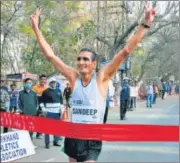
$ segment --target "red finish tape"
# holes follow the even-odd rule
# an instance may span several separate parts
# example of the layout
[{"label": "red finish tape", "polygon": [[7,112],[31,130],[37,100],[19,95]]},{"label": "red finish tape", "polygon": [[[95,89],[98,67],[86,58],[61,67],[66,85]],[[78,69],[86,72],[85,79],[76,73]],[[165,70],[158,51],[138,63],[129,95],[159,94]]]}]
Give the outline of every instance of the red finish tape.
[{"label": "red finish tape", "polygon": [[0,114],[1,118],[1,126],[18,129],[26,130],[43,133],[50,134],[58,136],[63,136],[71,138],[76,138],[89,140],[93,140],[116,141],[136,141],[145,142],[149,141],[170,142],[179,142],[179,126],[171,125],[152,125],[130,124],[81,124],[66,122],[58,120],[50,119],[42,117],[29,116],[25,115],[17,115],[17,114],[1,112]]}]

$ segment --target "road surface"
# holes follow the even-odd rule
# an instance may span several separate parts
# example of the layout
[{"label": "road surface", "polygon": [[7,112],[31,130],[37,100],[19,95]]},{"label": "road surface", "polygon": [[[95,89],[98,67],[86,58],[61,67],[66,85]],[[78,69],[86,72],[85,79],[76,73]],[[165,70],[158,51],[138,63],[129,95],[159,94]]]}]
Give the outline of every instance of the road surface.
[{"label": "road surface", "polygon": [[[180,162],[179,157],[180,157],[179,152],[179,144],[171,142],[166,143],[160,142],[103,142],[103,148],[101,154],[98,159],[98,162]],[[151,108],[146,108],[145,101],[138,102],[137,107],[135,111],[127,111],[127,120],[121,121],[119,119],[119,109],[117,108],[110,110],[108,118],[108,123],[119,124],[151,124],[174,125],[179,125],[179,96],[168,96],[165,100],[157,99],[157,103]],[[44,139],[38,139],[34,138],[34,144],[38,147],[36,150],[36,154],[13,162],[68,162],[68,157],[60,150],[63,148],[63,141],[61,141],[62,147],[54,147],[51,141],[51,145],[50,149],[45,149]]]}]

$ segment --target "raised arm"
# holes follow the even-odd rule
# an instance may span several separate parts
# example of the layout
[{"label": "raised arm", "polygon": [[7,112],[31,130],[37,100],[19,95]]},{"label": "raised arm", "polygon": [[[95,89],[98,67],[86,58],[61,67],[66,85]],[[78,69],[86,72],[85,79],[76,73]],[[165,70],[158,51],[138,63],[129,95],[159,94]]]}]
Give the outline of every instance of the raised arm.
[{"label": "raised arm", "polygon": [[39,44],[40,48],[42,51],[46,59],[48,59],[54,66],[60,72],[67,78],[72,85],[74,85],[74,83],[78,75],[78,72],[64,63],[60,58],[55,55],[51,47],[47,42],[41,32],[38,26],[39,19],[40,13],[41,15],[41,10],[39,9],[37,9],[35,14],[30,16],[31,20],[32,28],[36,36],[38,44]]},{"label": "raised arm", "polygon": [[104,75],[103,74],[103,79],[104,81],[109,80],[118,69],[120,65],[133,50],[142,39],[143,37],[150,27],[154,19],[155,14],[155,10],[149,5],[146,5],[145,3],[145,22],[140,25],[137,29],[136,33],[130,38],[128,40],[126,44],[123,49],[122,49],[117,53],[109,64],[100,70]]}]

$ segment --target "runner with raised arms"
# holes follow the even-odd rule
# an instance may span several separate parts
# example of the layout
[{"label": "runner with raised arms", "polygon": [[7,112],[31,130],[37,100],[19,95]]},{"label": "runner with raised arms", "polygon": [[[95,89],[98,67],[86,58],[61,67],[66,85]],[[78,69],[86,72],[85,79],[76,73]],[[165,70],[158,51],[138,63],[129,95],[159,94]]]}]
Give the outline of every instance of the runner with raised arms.
[{"label": "runner with raised arms", "polygon": [[[143,23],[141,23],[136,32],[127,42],[125,46],[116,54],[110,63],[98,71],[97,75],[95,72],[97,55],[93,50],[86,48],[80,50],[77,56],[77,64],[78,70],[73,69],[67,65],[58,57],[54,53],[51,47],[47,42],[43,36],[38,26],[41,10],[37,9],[36,13],[33,15],[31,15],[31,19],[32,27],[34,31],[37,38],[38,43],[44,55],[68,80],[72,88],[72,110],[71,123],[90,123],[103,124],[103,119],[104,117],[106,97],[108,88],[108,83],[111,78],[118,69],[120,65],[132,51],[142,39],[144,35],[150,27],[154,19],[155,11],[150,4],[145,4],[145,18]],[[86,140],[66,138],[65,141],[65,152],[69,157],[69,161],[74,162],[74,161],[83,162],[83,161],[92,162],[96,161],[101,151],[102,145],[102,141]]]}]

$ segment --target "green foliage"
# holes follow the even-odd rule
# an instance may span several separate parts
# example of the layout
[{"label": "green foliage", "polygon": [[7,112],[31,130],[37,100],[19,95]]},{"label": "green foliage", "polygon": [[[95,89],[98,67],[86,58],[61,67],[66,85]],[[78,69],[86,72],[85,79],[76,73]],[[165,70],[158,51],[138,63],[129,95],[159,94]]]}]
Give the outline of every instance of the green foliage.
[{"label": "green foliage", "polygon": [[66,1],[65,4],[68,10],[73,12],[77,12],[81,10],[82,9],[83,9],[81,5],[81,2],[76,1],[78,2],[74,1]]},{"label": "green foliage", "polygon": [[31,27],[29,25],[25,24],[19,24],[19,32],[21,32],[26,35],[33,36],[34,34]]},{"label": "green foliage", "polygon": [[145,55],[144,48],[140,47],[138,47],[134,50],[133,55],[135,55],[139,57],[144,56]]},{"label": "green foliage", "polygon": [[140,70],[141,70],[139,65],[133,65],[131,71],[131,72],[133,75],[134,76],[138,76],[140,72]]},{"label": "green foliage", "polygon": [[[18,20],[18,32],[25,37],[28,41],[26,45],[22,49],[21,54],[22,52],[21,59],[27,71],[38,74],[43,73],[50,74],[55,71],[54,67],[44,58],[40,49],[37,43],[33,32],[30,26],[29,16],[36,10],[37,6],[42,7],[41,21],[40,28],[44,36],[50,45],[52,46],[55,53],[58,56],[67,64],[74,67],[75,65],[74,59],[79,48],[81,40],[87,40],[93,36],[91,36],[95,29],[95,23],[88,18],[86,11],[83,11],[81,2],[75,2],[67,1],[63,3],[59,3],[55,1],[36,1],[38,2],[33,1],[30,5],[30,1],[26,1],[28,2],[24,2],[23,12],[30,15],[26,17],[21,16],[21,20]],[[80,14],[77,13],[80,12]]]},{"label": "green foliage", "polygon": [[30,46],[25,47],[27,48],[22,49],[22,53],[21,57],[22,61],[23,59],[24,65],[27,71],[29,71],[33,73],[41,74],[42,73],[46,73],[47,75],[51,74],[54,70],[53,66],[42,56],[42,54],[36,46],[35,51],[34,55],[32,52],[32,47]]}]

